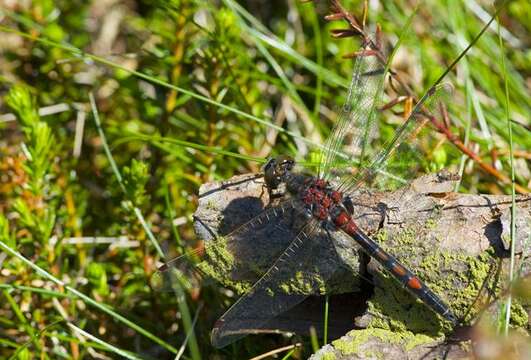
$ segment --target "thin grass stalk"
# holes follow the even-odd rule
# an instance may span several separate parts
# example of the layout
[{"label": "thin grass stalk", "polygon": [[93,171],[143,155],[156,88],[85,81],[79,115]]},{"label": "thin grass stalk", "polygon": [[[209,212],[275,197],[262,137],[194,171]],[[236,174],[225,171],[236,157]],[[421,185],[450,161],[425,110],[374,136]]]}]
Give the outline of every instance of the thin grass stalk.
[{"label": "thin grass stalk", "polygon": [[323,66],[323,42],[321,36],[321,30],[313,3],[309,3],[314,8],[309,13],[313,32],[316,56],[316,62],[318,66],[318,70],[315,74],[316,78],[316,88],[314,105],[313,114],[314,118],[318,119],[321,105],[322,94],[323,90],[323,77],[324,75],[321,69]]},{"label": "thin grass stalk", "polygon": [[327,344],[328,342],[328,330],[329,310],[329,296],[328,293],[325,297],[325,301],[324,318],[323,340],[323,346]]},{"label": "thin grass stalk", "polygon": [[314,326],[311,326],[309,332],[310,330],[310,342],[312,349],[314,353],[318,351],[319,349],[320,348],[316,330]]},{"label": "thin grass stalk", "polygon": [[498,36],[501,53],[502,72],[504,83],[504,91],[505,99],[504,108],[507,124],[509,136],[509,160],[511,171],[511,212],[510,235],[510,254],[509,279],[509,289],[505,309],[505,315],[503,331],[506,336],[508,335],[510,321],[512,298],[512,291],[514,279],[515,258],[516,226],[515,221],[516,217],[515,184],[514,153],[513,148],[512,125],[510,120],[509,101],[509,91],[504,51],[504,44],[501,35],[500,26],[498,20]]},{"label": "thin grass stalk", "polygon": [[[467,70],[467,74],[465,78],[465,87],[466,109],[465,122],[464,145],[468,147],[470,139],[471,127],[472,120],[471,116],[472,106],[473,86],[472,79],[468,75],[468,66],[464,68],[466,68]],[[458,192],[459,188],[461,185],[465,169],[467,157],[464,153],[461,156],[458,173],[459,175],[459,179],[456,183],[454,189],[455,192]]]},{"label": "thin grass stalk", "polygon": [[124,350],[110,344],[87,332],[73,324],[69,322],[67,324],[71,329],[74,332],[78,333],[84,337],[85,337],[100,345],[108,351],[116,354],[122,357],[132,360],[143,360],[143,358],[138,356],[133,353]]},{"label": "thin grass stalk", "polygon": [[250,359],[248,360],[260,360],[268,358],[270,358],[276,354],[289,350],[292,352],[298,347],[302,344],[298,343],[295,343],[297,344],[288,345],[280,348],[275,349],[263,354],[261,354]]},{"label": "thin grass stalk", "polygon": [[32,287],[19,285],[9,284],[0,284],[0,289],[5,289],[13,291],[14,290],[27,291],[32,292],[38,294],[49,295],[49,296],[65,298],[75,298],[71,294],[67,294],[51,290]]},{"label": "thin grass stalk", "polygon": [[34,329],[28,322],[22,311],[17,303],[10,294],[8,290],[3,290],[3,294],[15,315],[21,323],[23,328],[30,338],[30,340],[18,348],[15,353],[16,354],[20,353],[23,349],[28,347],[30,343],[33,343],[36,351],[42,350],[39,343]]},{"label": "thin grass stalk", "polygon": [[172,202],[169,184],[165,183],[167,184],[164,187],[164,196],[167,215],[168,220],[170,223],[172,231],[178,248],[182,251],[183,249],[183,244],[177,228],[174,223],[173,220],[175,218],[175,214],[172,206],[171,205],[171,200]]},{"label": "thin grass stalk", "polygon": [[293,349],[289,351],[282,359],[283,360],[287,360],[291,358],[295,351],[295,349]]},{"label": "thin grass stalk", "polygon": [[[174,360],[179,360],[182,356],[186,348],[186,346],[191,337],[195,335],[193,331],[189,332],[188,332],[184,340],[182,345],[179,349],[179,351],[175,357]],[[192,324],[192,331],[194,327],[195,328],[198,318],[200,312],[203,306],[202,302],[198,307],[194,316]]]}]

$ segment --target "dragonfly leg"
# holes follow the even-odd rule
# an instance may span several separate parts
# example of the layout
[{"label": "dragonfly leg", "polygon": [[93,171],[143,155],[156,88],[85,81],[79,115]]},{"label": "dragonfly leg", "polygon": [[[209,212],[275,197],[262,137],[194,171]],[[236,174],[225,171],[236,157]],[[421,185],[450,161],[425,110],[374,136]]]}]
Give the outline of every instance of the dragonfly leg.
[{"label": "dragonfly leg", "polygon": [[379,223],[378,228],[381,229],[383,228],[388,214],[389,207],[384,203],[378,203],[376,207],[377,212],[380,214],[380,219]]},{"label": "dragonfly leg", "polygon": [[343,201],[343,205],[349,214],[352,215],[354,212],[354,206],[351,198],[349,197],[344,197]]}]

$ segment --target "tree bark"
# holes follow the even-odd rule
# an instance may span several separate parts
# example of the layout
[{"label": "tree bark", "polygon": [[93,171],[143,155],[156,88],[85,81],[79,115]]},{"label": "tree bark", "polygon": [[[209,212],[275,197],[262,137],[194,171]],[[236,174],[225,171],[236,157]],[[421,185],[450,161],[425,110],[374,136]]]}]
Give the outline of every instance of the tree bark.
[{"label": "tree bark", "polygon": [[[457,177],[445,172],[417,178],[410,185],[393,192],[382,192],[363,188],[352,195],[355,222],[386,250],[414,272],[435,291],[466,324],[473,322],[479,312],[491,303],[506,283],[504,275],[510,252],[510,217],[511,197],[495,195],[469,195],[452,192]],[[446,340],[452,332],[448,325],[396,284],[379,266],[362,254],[350,238],[343,236],[335,236],[335,248],[341,259],[340,269],[326,288],[330,296],[329,337],[338,338],[354,328],[349,334],[327,346],[314,355],[315,359],[325,358],[327,353],[333,353],[336,359],[382,357],[387,358],[410,358],[435,357],[446,354],[451,358],[458,358],[467,352],[458,344],[451,344]],[[195,231],[207,246],[257,215],[267,206],[273,206],[283,198],[270,200],[262,176],[253,174],[232,177],[228,181],[207,183],[200,188],[199,205],[195,215]],[[233,271],[213,275],[221,282],[237,291],[242,291],[241,283],[252,284],[288,245],[291,239],[258,233],[252,238],[231,249],[235,258],[243,262]],[[314,326],[318,334],[322,334],[323,322],[324,296],[311,294],[305,302],[270,321],[264,329],[245,329],[251,332],[284,331],[308,334],[310,326]],[[525,275],[531,270],[530,254],[523,246],[530,234],[531,196],[522,194],[516,198],[516,243],[517,265]],[[521,318],[515,320],[516,326],[528,326],[529,310],[519,307]],[[330,266],[330,261],[336,261],[324,255],[315,258],[315,266]]]}]

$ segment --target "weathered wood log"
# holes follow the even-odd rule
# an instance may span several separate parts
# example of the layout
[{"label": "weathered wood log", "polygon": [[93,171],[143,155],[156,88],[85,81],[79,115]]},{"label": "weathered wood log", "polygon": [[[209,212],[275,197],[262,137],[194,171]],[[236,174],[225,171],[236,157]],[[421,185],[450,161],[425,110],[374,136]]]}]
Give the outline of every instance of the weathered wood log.
[{"label": "weathered wood log", "polygon": [[[412,270],[449,304],[453,311],[465,322],[469,322],[500,290],[499,279],[509,254],[509,238],[511,198],[507,196],[458,194],[453,192],[455,176],[442,172],[417,179],[408,186],[393,192],[382,192],[362,188],[352,196],[355,219],[359,226],[372,236],[386,249]],[[335,248],[341,259],[342,264],[329,264],[334,260],[325,249],[316,249],[315,267],[337,266],[339,270],[327,283],[326,293],[331,295],[329,333],[334,339],[353,329],[359,329],[321,350],[319,358],[326,352],[334,352],[336,359],[346,352],[345,358],[363,358],[369,354],[380,354],[395,358],[420,358],[427,354],[438,355],[442,350],[457,358],[463,353],[462,347],[448,345],[443,334],[450,332],[448,325],[403,289],[363,255],[350,239],[344,236],[335,236]],[[198,209],[195,214],[195,229],[198,237],[204,240],[207,247],[279,200],[271,200],[260,175],[241,175],[225,181],[204,184],[200,189]],[[288,245],[291,239],[283,233],[276,233],[273,223],[270,228],[258,231],[252,237],[230,247],[230,256],[214,256],[213,260],[222,262],[205,268],[212,276],[241,294],[263,273]],[[323,295],[315,292],[303,303],[272,320],[262,329],[241,329],[250,332],[284,331],[306,334],[312,324],[319,334],[322,327]],[[517,196],[517,261],[525,273],[531,271],[531,256],[522,247],[530,234],[531,195]],[[528,314],[520,307],[515,310],[515,325],[524,326],[528,321]],[[344,344],[358,344],[349,347]]]}]

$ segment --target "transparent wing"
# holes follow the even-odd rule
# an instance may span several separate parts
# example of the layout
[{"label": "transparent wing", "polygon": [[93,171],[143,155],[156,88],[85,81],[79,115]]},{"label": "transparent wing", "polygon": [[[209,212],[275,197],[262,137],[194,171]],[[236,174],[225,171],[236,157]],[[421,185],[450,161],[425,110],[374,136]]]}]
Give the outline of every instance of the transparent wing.
[{"label": "transparent wing", "polygon": [[212,240],[206,242],[204,247],[187,253],[167,262],[152,275],[151,284],[152,288],[157,291],[173,291],[174,282],[178,281],[187,288],[202,286],[208,283],[209,279],[213,279],[241,293],[245,292],[254,282],[262,276],[271,264],[289,244],[307,220],[295,213],[293,199],[288,199],[273,207],[266,209],[253,218],[225,236],[217,236]]},{"label": "transparent wing", "polygon": [[334,169],[350,168],[355,164],[361,162],[365,156],[364,151],[367,143],[374,132],[375,124],[375,109],[380,100],[383,89],[385,65],[377,55],[378,53],[374,47],[373,42],[369,41],[359,51],[354,65],[351,82],[349,88],[347,98],[339,114],[337,122],[325,144],[324,149],[321,154],[318,177],[331,181],[335,173]]},{"label": "transparent wing", "polygon": [[[261,278],[254,285],[250,290],[235,303],[228,310],[217,322],[212,331],[212,344],[217,348],[223,347],[251,333],[256,333],[265,327],[270,320],[300,303],[308,296],[314,294],[324,294],[326,282],[334,273],[339,260],[328,235],[322,230],[317,222],[312,219],[304,226],[286,249]],[[325,263],[329,266],[316,266],[315,258],[332,257]]]},{"label": "transparent wing", "polygon": [[[369,183],[374,187],[381,187],[385,184],[394,183],[399,186],[405,183],[405,179],[415,175],[422,162],[418,145],[421,138],[420,133],[428,118],[433,116],[436,108],[441,106],[441,101],[449,97],[453,89],[450,84],[444,83],[431,88],[418,102],[406,120],[396,130],[391,139],[381,147],[381,151],[377,152],[361,163],[355,173],[347,173],[341,177],[340,184],[338,190],[343,191],[345,195],[352,194],[362,183]],[[393,161],[389,161],[392,156]],[[389,190],[391,186],[386,186]]]}]

